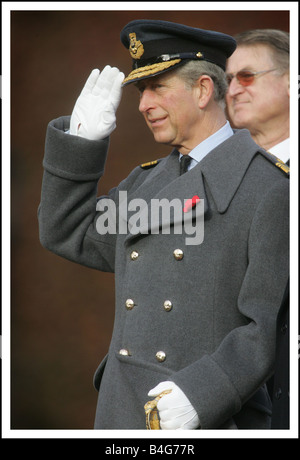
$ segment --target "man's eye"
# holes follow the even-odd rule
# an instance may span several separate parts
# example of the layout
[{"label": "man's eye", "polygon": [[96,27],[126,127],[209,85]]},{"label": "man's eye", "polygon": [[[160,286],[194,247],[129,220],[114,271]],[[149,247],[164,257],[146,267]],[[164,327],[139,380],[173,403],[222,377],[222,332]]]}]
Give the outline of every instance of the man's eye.
[{"label": "man's eye", "polygon": [[146,85],[142,86],[142,85],[137,86],[140,96],[142,96],[142,95],[145,90],[146,89],[150,89],[148,90],[154,91],[158,89],[163,88],[164,85],[162,84],[154,83],[156,84]]},{"label": "man's eye", "polygon": [[141,97],[143,93],[145,88],[143,87],[137,87],[140,98]]}]

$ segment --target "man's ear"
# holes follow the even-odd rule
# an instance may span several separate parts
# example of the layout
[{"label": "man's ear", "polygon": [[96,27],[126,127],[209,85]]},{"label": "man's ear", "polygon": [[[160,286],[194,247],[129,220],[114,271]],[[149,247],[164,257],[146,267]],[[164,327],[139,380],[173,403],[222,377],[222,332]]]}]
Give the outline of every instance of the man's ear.
[{"label": "man's ear", "polygon": [[200,76],[196,84],[196,85],[199,90],[199,97],[198,101],[199,107],[200,109],[204,109],[206,107],[213,96],[214,90],[214,84],[212,78],[207,75],[204,75]]}]

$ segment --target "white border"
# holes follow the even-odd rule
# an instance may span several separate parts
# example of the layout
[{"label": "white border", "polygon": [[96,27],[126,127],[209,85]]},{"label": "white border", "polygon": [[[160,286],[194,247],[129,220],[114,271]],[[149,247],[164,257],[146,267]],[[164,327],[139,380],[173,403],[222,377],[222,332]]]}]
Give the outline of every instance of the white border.
[{"label": "white border", "polygon": [[298,345],[296,341],[298,337],[298,196],[298,53],[298,2],[171,2],[173,11],[204,10],[237,10],[284,10],[290,12],[291,56],[296,57],[291,59],[291,163],[292,169],[291,180],[291,228],[290,232],[292,252],[291,259],[291,305],[296,309],[291,312],[291,430],[253,430],[231,431],[227,430],[183,431],[165,431],[129,430],[10,430],[10,245],[10,96],[10,12],[18,10],[26,11],[53,10],[75,11],[102,10],[140,11],[145,10],[170,10],[170,3],[158,2],[128,2],[125,9],[122,2],[2,2],[2,65],[3,73],[2,124],[2,273],[2,329],[3,333],[2,356],[2,438],[28,438],[32,439],[47,438],[80,438],[115,439],[117,444],[117,439],[125,438],[150,440],[155,439],[174,439],[174,445],[179,437],[194,440],[212,438],[216,439],[229,438],[298,438]]}]

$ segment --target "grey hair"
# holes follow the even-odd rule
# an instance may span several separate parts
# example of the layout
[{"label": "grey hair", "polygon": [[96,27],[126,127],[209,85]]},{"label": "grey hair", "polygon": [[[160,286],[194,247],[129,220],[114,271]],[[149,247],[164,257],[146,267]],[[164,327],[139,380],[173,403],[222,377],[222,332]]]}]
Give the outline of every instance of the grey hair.
[{"label": "grey hair", "polygon": [[274,64],[282,74],[286,73],[289,69],[289,33],[281,30],[275,29],[254,29],[239,33],[234,37],[237,42],[237,46],[247,46],[264,45],[268,46],[271,51],[271,56]]},{"label": "grey hair", "polygon": [[218,66],[212,63],[205,61],[197,61],[191,60],[186,63],[180,66],[176,69],[174,71],[178,77],[182,78],[188,88],[192,88],[196,83],[200,76],[204,75],[208,75],[213,81],[214,85],[214,99],[220,106],[223,110],[225,107],[225,96],[228,88],[225,72]]}]

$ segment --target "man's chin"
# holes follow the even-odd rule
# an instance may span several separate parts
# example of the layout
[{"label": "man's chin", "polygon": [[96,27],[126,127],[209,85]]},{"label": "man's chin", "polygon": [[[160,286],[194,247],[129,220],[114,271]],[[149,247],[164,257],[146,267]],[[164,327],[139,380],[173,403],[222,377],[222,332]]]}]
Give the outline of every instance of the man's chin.
[{"label": "man's chin", "polygon": [[236,116],[231,119],[231,126],[237,129],[242,129],[248,126],[249,124],[249,122],[247,118],[246,117]]},{"label": "man's chin", "polygon": [[157,143],[162,144],[168,145],[172,145],[172,139],[168,136],[165,135],[161,133],[157,133],[153,132],[154,139]]}]

